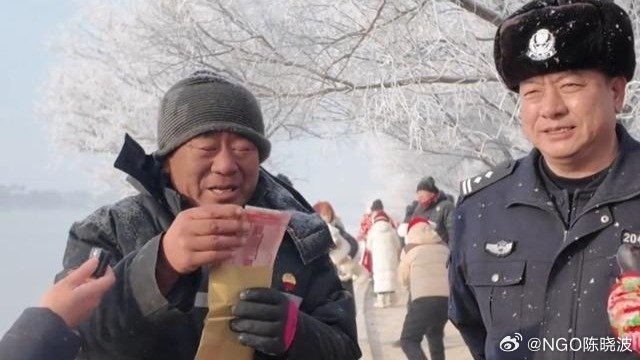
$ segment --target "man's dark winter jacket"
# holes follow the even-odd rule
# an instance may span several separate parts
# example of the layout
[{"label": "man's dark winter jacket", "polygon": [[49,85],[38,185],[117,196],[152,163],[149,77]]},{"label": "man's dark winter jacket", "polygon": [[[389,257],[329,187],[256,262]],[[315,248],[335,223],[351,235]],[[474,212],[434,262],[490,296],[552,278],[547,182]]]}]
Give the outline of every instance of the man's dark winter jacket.
[{"label": "man's dark winter jacket", "polygon": [[[556,341],[577,344],[574,339],[595,339],[599,350],[605,348],[601,342],[612,336],[606,309],[609,290],[619,274],[615,255],[622,242],[638,235],[640,226],[640,144],[631,138],[621,125],[617,130],[620,147],[618,156],[596,190],[575,192],[572,203],[585,204],[572,217],[563,217],[558,209],[566,208],[569,200],[566,192],[552,192],[545,187],[538,166],[540,153],[535,150],[525,158],[504,164],[482,175],[463,182],[463,192],[455,214],[455,232],[451,247],[450,279],[451,291],[449,317],[461,332],[475,359],[594,359],[631,359],[636,357],[629,352],[608,351],[547,351],[529,352],[527,342],[534,338]],[[505,343],[520,337],[519,346],[512,352],[500,348],[500,344],[509,335]],[[568,223],[562,218],[570,218]]]},{"label": "man's dark winter jacket", "polygon": [[453,202],[449,199],[445,193],[441,191],[438,195],[438,197],[434,203],[423,209],[416,200],[407,207],[404,222],[407,223],[414,217],[427,217],[432,222],[436,224],[436,230],[444,242],[448,244],[453,232],[453,215],[455,208]]},{"label": "man's dark winter jacket", "polygon": [[[148,156],[132,139],[128,139],[115,165],[129,174],[140,186],[142,193],[98,210],[84,220],[72,225],[64,258],[64,273],[86,260],[91,247],[98,246],[110,251],[114,256],[113,265],[117,280],[114,288],[107,293],[89,322],[79,327],[83,341],[82,359],[115,359],[192,360],[197,350],[206,313],[206,274],[204,270],[182,277],[168,298],[162,295],[156,282],[155,267],[161,238],[184,203],[179,194],[163,183],[164,179],[155,160]],[[283,291],[282,278],[285,273],[293,274],[297,281],[292,293],[302,298],[296,335],[288,352],[283,358],[298,359],[356,359],[360,357],[356,334],[354,300],[342,288],[333,265],[327,254],[333,244],[327,227],[303,198],[292,189],[284,186],[261,168],[257,189],[249,205],[290,211],[292,216],[275,262],[271,287]],[[255,359],[274,358],[257,352]]]},{"label": "man's dark winter jacket", "polygon": [[49,309],[40,307],[25,309],[21,316],[16,321],[0,341],[0,360],[46,360],[50,359],[63,360],[71,360],[75,358],[80,348],[80,338],[65,323],[59,316]]}]

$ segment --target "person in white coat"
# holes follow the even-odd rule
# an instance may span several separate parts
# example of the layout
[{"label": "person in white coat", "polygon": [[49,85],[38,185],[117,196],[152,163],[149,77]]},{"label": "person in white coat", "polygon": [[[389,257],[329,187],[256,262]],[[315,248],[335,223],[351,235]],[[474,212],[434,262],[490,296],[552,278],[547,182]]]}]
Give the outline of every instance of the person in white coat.
[{"label": "person in white coat", "polygon": [[383,210],[381,200],[376,210],[372,205],[372,225],[367,234],[367,247],[372,253],[374,291],[376,294],[376,300],[375,307],[386,307],[391,305],[396,288],[396,283],[399,251],[401,250],[400,242],[392,221]]}]

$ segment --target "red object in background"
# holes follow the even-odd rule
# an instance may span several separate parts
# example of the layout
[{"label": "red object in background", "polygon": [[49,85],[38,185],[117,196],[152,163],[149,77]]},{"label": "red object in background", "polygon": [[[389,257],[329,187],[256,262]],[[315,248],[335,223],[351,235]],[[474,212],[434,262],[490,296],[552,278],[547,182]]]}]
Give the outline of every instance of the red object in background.
[{"label": "red object in background", "polygon": [[361,262],[363,267],[371,274],[372,274],[372,259],[371,252],[367,249],[365,249]]},{"label": "red object in background", "polygon": [[372,220],[370,215],[372,215],[369,213],[365,213],[367,214],[364,214],[362,219],[360,223],[360,228],[357,236],[357,240],[360,241],[366,241],[366,236],[368,232],[372,225]]},{"label": "red object in background", "polygon": [[371,213],[365,213],[362,218],[360,224],[360,228],[358,234],[357,239],[361,244],[364,249],[363,255],[361,261],[361,265],[372,275],[372,260],[371,253],[366,247],[366,237],[368,232],[372,225]]}]

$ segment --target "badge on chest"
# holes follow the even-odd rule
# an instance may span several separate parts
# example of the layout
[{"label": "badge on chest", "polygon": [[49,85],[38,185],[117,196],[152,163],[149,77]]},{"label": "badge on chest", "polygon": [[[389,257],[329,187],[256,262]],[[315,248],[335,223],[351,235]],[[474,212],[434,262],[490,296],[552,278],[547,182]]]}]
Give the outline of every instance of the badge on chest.
[{"label": "badge on chest", "polygon": [[505,257],[511,254],[515,249],[515,242],[508,240],[501,240],[494,242],[486,242],[484,248],[486,252],[497,257]]},{"label": "badge on chest", "polygon": [[621,239],[623,244],[638,245],[640,245],[640,232],[637,231],[635,232],[627,230],[623,230],[621,234]]}]

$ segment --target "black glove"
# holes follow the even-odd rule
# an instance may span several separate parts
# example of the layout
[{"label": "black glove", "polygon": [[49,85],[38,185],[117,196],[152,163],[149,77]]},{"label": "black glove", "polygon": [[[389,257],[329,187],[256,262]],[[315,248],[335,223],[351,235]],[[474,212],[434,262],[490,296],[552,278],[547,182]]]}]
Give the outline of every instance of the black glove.
[{"label": "black glove", "polygon": [[277,356],[284,354],[288,349],[295,335],[297,325],[298,309],[295,303],[279,291],[269,288],[251,288],[240,293],[240,301],[232,310],[232,315],[237,318],[231,320],[230,325],[231,330],[239,334],[237,339],[243,344],[266,354]]}]

